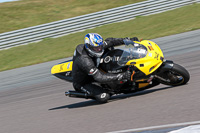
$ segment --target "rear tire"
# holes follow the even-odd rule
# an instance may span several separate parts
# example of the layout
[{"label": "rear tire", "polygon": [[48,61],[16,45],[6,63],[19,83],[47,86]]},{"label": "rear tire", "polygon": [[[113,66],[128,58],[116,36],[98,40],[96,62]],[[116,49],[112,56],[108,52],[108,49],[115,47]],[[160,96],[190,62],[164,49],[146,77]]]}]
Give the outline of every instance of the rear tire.
[{"label": "rear tire", "polygon": [[179,65],[174,63],[173,68],[170,70],[164,73],[165,75],[162,77],[168,80],[170,80],[170,82],[165,82],[161,81],[161,83],[166,85],[177,86],[186,84],[189,80],[190,79],[190,75],[188,71],[183,67]]}]

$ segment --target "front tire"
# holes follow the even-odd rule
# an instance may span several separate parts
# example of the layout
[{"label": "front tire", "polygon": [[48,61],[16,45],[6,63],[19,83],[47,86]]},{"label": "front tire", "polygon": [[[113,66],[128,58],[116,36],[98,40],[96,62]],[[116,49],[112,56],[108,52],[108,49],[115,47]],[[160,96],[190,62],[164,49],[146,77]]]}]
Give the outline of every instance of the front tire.
[{"label": "front tire", "polygon": [[183,67],[179,65],[174,63],[173,68],[171,70],[164,72],[164,75],[162,77],[170,82],[159,81],[161,82],[161,83],[166,85],[177,86],[186,84],[189,80],[190,79],[190,75],[188,71]]}]

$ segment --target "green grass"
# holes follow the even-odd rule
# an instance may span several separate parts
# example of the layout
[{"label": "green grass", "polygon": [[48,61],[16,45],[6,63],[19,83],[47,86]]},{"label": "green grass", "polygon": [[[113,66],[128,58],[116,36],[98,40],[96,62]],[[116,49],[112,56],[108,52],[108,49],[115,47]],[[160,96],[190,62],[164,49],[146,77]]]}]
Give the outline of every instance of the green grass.
[{"label": "green grass", "polygon": [[95,32],[101,34],[104,38],[111,37],[131,37],[136,36],[140,38],[147,39],[151,39],[164,36],[193,30],[200,29],[200,4],[195,4],[193,5],[187,6],[174,10],[154,15],[137,17],[136,19],[124,22],[116,23],[102,26],[92,29],[87,30],[82,32],[72,34],[58,38],[53,39],[53,38],[44,39],[44,40],[40,42],[22,46],[16,47],[6,50],[0,51],[0,71],[11,69],[15,68],[44,62],[72,56],[76,45],[84,42],[84,35],[90,32]]},{"label": "green grass", "polygon": [[145,0],[90,0],[19,0],[21,1],[12,2],[0,3],[0,33],[24,28],[37,25],[55,21],[69,18],[86,14],[103,10],[121,6],[138,2]]}]

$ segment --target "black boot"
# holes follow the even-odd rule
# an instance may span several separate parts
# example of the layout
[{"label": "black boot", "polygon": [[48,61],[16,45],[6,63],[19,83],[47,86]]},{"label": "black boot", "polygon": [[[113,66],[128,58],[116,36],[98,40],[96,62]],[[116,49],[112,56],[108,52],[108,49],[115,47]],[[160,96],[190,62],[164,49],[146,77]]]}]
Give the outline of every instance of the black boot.
[{"label": "black boot", "polygon": [[94,96],[97,102],[102,103],[107,103],[110,98],[110,94],[103,92],[105,93],[101,93],[99,94]]}]

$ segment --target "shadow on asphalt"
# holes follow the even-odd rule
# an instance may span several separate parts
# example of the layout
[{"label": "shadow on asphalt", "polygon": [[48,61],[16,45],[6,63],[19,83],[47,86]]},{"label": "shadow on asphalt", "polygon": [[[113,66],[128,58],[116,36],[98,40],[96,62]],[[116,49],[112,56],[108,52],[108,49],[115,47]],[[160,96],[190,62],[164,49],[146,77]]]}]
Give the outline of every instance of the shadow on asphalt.
[{"label": "shadow on asphalt", "polygon": [[[109,102],[113,102],[116,101],[121,100],[132,97],[145,95],[151,93],[158,91],[167,90],[165,89],[173,88],[169,86],[167,87],[160,88],[154,89],[144,90],[139,92],[127,94],[121,94],[116,96],[112,96],[110,100],[109,101]],[[86,101],[72,104],[68,105],[61,106],[49,109],[50,110],[55,110],[69,108],[69,109],[76,108],[86,107],[90,106],[101,105],[103,104],[100,104],[94,100],[88,100],[90,101]]]},{"label": "shadow on asphalt", "polygon": [[69,108],[70,109],[75,108],[88,107],[88,106],[101,105],[99,103],[94,100],[88,100],[90,101],[86,101],[72,104],[68,105],[66,105],[62,106],[49,109],[50,110],[55,110]]}]

